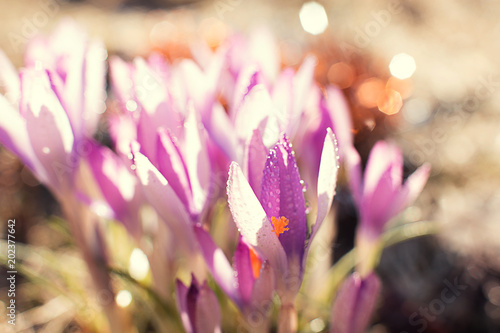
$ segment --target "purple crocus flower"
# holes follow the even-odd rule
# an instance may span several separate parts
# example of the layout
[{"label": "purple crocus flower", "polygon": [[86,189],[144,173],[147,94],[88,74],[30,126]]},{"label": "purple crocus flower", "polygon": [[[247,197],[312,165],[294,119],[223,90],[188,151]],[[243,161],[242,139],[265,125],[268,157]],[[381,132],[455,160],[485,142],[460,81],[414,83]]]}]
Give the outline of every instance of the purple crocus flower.
[{"label": "purple crocus flower", "polygon": [[[308,236],[306,211],[301,180],[291,146],[287,138],[283,137],[267,154],[260,186],[260,197],[254,189],[259,187],[258,173],[249,173],[250,181],[246,179],[242,170],[238,164],[233,162],[230,167],[227,191],[229,204],[233,218],[241,234],[246,242],[256,249],[259,254],[264,260],[268,260],[275,271],[278,293],[282,300],[283,305],[288,306],[293,303],[293,299],[298,291],[302,280],[306,256],[315,235],[329,211],[335,191],[338,162],[335,139],[333,134],[329,128],[324,143],[317,185],[318,203],[318,211],[316,222]],[[258,139],[250,141],[250,145],[258,145],[255,149],[259,152],[261,144]],[[261,167],[263,158],[257,158],[255,162],[256,168]],[[247,150],[254,151],[254,147]],[[254,160],[247,160],[250,164]]]},{"label": "purple crocus flower", "polygon": [[258,322],[259,327],[262,331],[266,325],[269,307],[275,287],[275,280],[274,273],[268,261],[263,259],[253,247],[240,237],[233,256],[233,267],[229,262],[223,252],[214,242],[209,233],[200,226],[195,226],[194,231],[202,254],[209,270],[217,283],[226,294],[241,310],[247,320],[248,324],[256,325],[253,319],[256,316],[265,319]]},{"label": "purple crocus flower", "polygon": [[388,222],[413,202],[422,190],[428,178],[430,171],[430,167],[427,163],[420,167],[403,183],[403,158],[402,153],[394,144],[383,141],[378,141],[371,151],[362,180],[361,175],[361,159],[353,147],[346,155],[346,160],[349,172],[349,184],[359,212],[360,224],[357,231],[356,246],[358,250],[360,261],[358,270],[362,276],[366,276],[372,269],[373,257],[379,238]]},{"label": "purple crocus flower", "polygon": [[330,333],[361,333],[365,332],[376,304],[376,302],[381,286],[381,282],[377,275],[373,272],[363,278],[356,272],[349,276],[341,287],[338,293],[331,310],[330,329]]},{"label": "purple crocus flower", "polygon": [[189,287],[185,285],[178,279],[176,283],[176,298],[181,317],[181,320],[185,330],[188,333],[214,333],[221,332],[220,325],[221,314],[219,304],[217,298],[213,292],[208,286],[206,281],[200,285],[193,274],[191,284]]},{"label": "purple crocus flower", "polygon": [[[200,221],[208,203],[208,196],[211,189],[211,180],[212,163],[209,153],[207,135],[203,126],[197,100],[201,98],[192,91],[187,91],[185,85],[178,82],[183,72],[195,71],[191,61],[179,67],[171,68],[166,61],[157,56],[152,56],[146,61],[139,58],[134,61],[134,65],[127,64],[118,58],[113,58],[111,62],[111,75],[115,94],[117,95],[119,104],[123,107],[122,114],[111,119],[111,134],[115,141],[117,151],[125,157],[130,156],[131,146],[135,147],[132,153],[139,152],[146,157],[165,179],[173,190],[192,220],[196,222]],[[205,82],[202,78],[197,81]]]},{"label": "purple crocus flower", "polygon": [[332,128],[338,143],[339,151],[339,159],[342,164],[345,159],[345,152],[349,151],[353,148],[352,122],[347,102],[341,90],[332,86],[327,87],[324,96],[322,93],[317,102],[317,107],[312,109],[307,116],[309,122],[305,127],[305,132],[303,135],[303,140],[298,141],[301,159],[307,161],[304,165],[308,184],[314,184],[313,180],[317,175],[317,171],[319,167],[321,155],[321,147],[315,143],[320,142],[327,128]]},{"label": "purple crocus flower", "polygon": [[10,150],[17,154],[26,165],[32,170],[39,180],[50,188],[58,197],[72,185],[79,164],[79,160],[86,150],[86,139],[94,134],[100,114],[104,111],[105,57],[107,53],[102,44],[96,41],[89,41],[83,32],[70,19],[61,23],[53,34],[47,37],[39,36],[29,42],[25,56],[25,69],[18,75],[14,68],[2,52],[0,52],[0,81],[5,87],[5,96],[0,96],[3,115],[0,121],[0,141]]}]

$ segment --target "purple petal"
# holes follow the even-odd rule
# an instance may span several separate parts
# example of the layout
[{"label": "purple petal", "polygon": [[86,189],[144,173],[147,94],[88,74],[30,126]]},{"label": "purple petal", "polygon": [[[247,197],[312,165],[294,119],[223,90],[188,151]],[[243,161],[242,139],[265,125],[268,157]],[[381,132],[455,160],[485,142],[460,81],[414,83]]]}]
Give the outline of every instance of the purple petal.
[{"label": "purple petal", "polygon": [[391,214],[392,208],[399,192],[399,186],[395,187],[391,179],[392,169],[391,165],[380,177],[373,192],[368,194],[363,197],[360,209],[361,228],[364,232],[368,232],[372,237],[378,237],[382,232],[386,224],[393,216]]},{"label": "purple petal", "polygon": [[164,175],[170,185],[184,205],[187,210],[191,211],[192,199],[191,186],[189,180],[186,166],[180,152],[169,132],[161,128],[158,132],[157,155],[158,169],[162,175]]},{"label": "purple petal", "polygon": [[189,333],[193,333],[193,325],[191,322],[190,315],[188,309],[188,294],[189,290],[188,287],[183,284],[180,280],[176,280],[176,298],[177,304],[180,314],[182,323],[186,332]]},{"label": "purple petal", "polygon": [[303,192],[303,188],[293,152],[292,153],[291,145],[285,137],[270,151],[265,167],[262,181],[261,200],[262,205],[269,219],[273,217],[277,218],[284,217],[290,220],[288,226],[289,230],[279,235],[279,239],[286,253],[289,258],[294,257],[301,261],[304,253],[307,225]]},{"label": "purple petal", "polygon": [[221,333],[220,325],[221,317],[220,307],[217,298],[213,292],[208,286],[206,280],[199,290],[196,304],[195,321],[196,333]]},{"label": "purple petal", "polygon": [[286,272],[286,256],[283,247],[274,232],[271,224],[268,219],[264,210],[237,163],[233,162],[230,167],[227,190],[229,206],[234,220],[241,234],[247,242],[263,254],[263,256],[269,260],[274,268],[280,272]]},{"label": "purple petal", "polygon": [[236,288],[237,282],[234,275],[234,271],[222,250],[216,245],[210,235],[200,226],[194,226],[194,234],[197,240],[206,263],[210,272],[219,286],[236,304],[240,305],[241,302],[238,291]]},{"label": "purple petal", "polygon": [[74,138],[70,122],[56,95],[52,89],[47,73],[43,71],[31,70],[25,70],[21,76],[21,85],[23,93],[20,102],[20,108],[25,115],[26,119],[26,126],[32,147],[36,156],[49,175],[49,182],[54,186],[58,186],[75,172],[77,165],[76,156],[71,156],[73,151]]},{"label": "purple petal", "polygon": [[140,204],[138,194],[139,189],[137,179],[119,157],[106,147],[97,145],[91,142],[85,143],[91,146],[87,160],[91,168],[96,181],[100,188],[103,195],[107,202],[116,214],[116,218],[122,222],[131,235],[138,236],[141,228],[138,216],[139,208]]},{"label": "purple petal", "polygon": [[245,174],[247,175],[250,185],[256,194],[257,198],[260,198],[261,192],[263,173],[264,168],[266,163],[268,151],[263,142],[260,133],[258,129],[254,130],[250,139],[247,143],[245,148],[244,163]]},{"label": "purple petal", "polygon": [[353,273],[343,284],[336,298],[332,307],[330,333],[364,333],[370,321],[373,312],[375,308],[377,298],[380,291],[381,284],[379,279],[374,272],[362,279],[357,273]]},{"label": "purple petal", "polygon": [[400,185],[402,181],[402,167],[403,165],[402,154],[398,147],[391,143],[383,141],[378,141],[371,150],[366,167],[364,178],[363,193],[364,196],[371,195],[374,191],[381,177],[385,174],[386,170],[391,169],[390,176],[390,181],[395,187]]},{"label": "purple petal", "polygon": [[193,233],[189,216],[182,203],[164,177],[142,153],[134,152],[134,161],[136,169],[136,173],[140,181],[143,186],[143,190],[147,200],[153,207],[178,239],[179,244],[187,245],[189,249],[193,249]]},{"label": "purple petal", "polygon": [[422,191],[428,179],[430,172],[431,168],[429,164],[424,164],[417,169],[414,173],[407,178],[399,193],[395,203],[393,205],[393,209],[391,213],[394,217],[396,215],[407,207],[411,205]]},{"label": "purple petal", "polygon": [[240,238],[235,251],[233,259],[234,267],[237,274],[237,279],[238,289],[241,296],[243,302],[247,304],[249,303],[252,295],[252,292],[255,279],[253,273],[252,264],[250,256],[250,249],[248,245]]},{"label": "purple petal", "polygon": [[262,84],[262,74],[259,72],[257,67],[252,65],[245,68],[241,71],[238,77],[235,87],[230,110],[237,110],[252,88],[258,84]]},{"label": "purple petal", "polygon": [[312,228],[311,234],[308,245],[309,247],[313,239],[330,210],[335,193],[339,164],[338,147],[337,149],[336,139],[331,129],[328,127],[324,142],[318,176],[317,187],[318,208],[316,221]]}]

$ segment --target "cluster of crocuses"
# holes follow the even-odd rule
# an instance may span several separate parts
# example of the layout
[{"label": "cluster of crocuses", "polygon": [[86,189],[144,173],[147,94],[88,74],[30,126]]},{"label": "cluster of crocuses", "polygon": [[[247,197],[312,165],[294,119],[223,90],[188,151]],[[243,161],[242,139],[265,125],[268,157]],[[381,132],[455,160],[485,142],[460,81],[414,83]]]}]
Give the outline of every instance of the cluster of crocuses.
[{"label": "cluster of crocuses", "polygon": [[[106,268],[108,248],[99,222],[105,219],[121,221],[139,247],[145,236],[152,238],[153,247],[145,251],[151,264],[154,288],[161,297],[169,297],[169,283],[175,284],[176,298],[182,324],[187,332],[220,332],[221,312],[218,301],[198,264],[188,265],[200,255],[214,281],[247,319],[258,313],[264,320],[249,324],[251,331],[267,331],[276,323],[280,332],[296,332],[299,309],[295,309],[295,299],[301,286],[309,250],[323,222],[333,223],[329,212],[334,198],[339,164],[343,165],[349,176],[349,184],[359,211],[360,223],[357,234],[358,266],[342,287],[332,308],[330,327],[332,332],[362,332],[368,325],[381,284],[374,272],[379,239],[387,222],[413,202],[426,182],[430,168],[423,166],[402,184],[402,154],[392,143],[378,142],[371,152],[363,177],[360,157],[354,149],[349,111],[341,91],[334,87],[320,87],[314,82],[315,58],[307,57],[298,69],[281,68],[276,43],[267,32],[257,31],[247,38],[237,35],[230,38],[214,51],[200,43],[193,44],[193,59],[183,59],[170,63],[157,54],[127,62],[117,57],[109,58],[109,74],[114,108],[109,108],[107,116],[113,149],[104,146],[96,138],[96,131],[106,98],[105,82],[107,53],[99,42],[91,41],[72,22],[66,21],[50,37],[38,37],[27,45],[24,68],[18,74],[4,55],[0,53],[0,77],[4,90],[0,98],[0,142],[19,157],[60,202],[97,287],[113,290]],[[224,199],[240,234],[235,235],[232,264],[211,235],[210,228],[219,222],[214,217],[214,205]],[[188,257],[186,268],[194,273],[189,285],[175,279],[176,259],[180,256]],[[112,332],[127,332],[126,322],[118,311],[108,306],[106,310]],[[151,226],[140,211],[146,205],[154,208],[162,223]],[[270,322],[271,306],[276,294],[281,302],[277,323]]]}]

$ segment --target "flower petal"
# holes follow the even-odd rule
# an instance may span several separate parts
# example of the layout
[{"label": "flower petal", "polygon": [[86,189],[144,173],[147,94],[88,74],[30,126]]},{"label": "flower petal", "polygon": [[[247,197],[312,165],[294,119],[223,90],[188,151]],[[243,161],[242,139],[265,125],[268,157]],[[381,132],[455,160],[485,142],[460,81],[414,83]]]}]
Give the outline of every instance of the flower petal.
[{"label": "flower petal", "polygon": [[230,161],[237,160],[238,146],[237,138],[232,124],[222,105],[215,103],[212,110],[211,115],[204,123],[204,125],[210,137],[223,152]]},{"label": "flower petal", "polygon": [[363,195],[363,187],[361,158],[355,148],[352,146],[347,148],[347,149],[343,154],[345,157],[345,164],[348,174],[349,188],[352,194],[354,200],[357,206],[360,207]]},{"label": "flower petal", "polygon": [[305,209],[305,202],[303,194],[303,187],[290,142],[284,137],[270,152],[267,159],[262,180],[261,201],[263,207],[269,219],[283,217],[289,220],[288,226],[289,230],[278,236],[289,259],[296,256],[300,263],[304,255],[305,242],[307,231],[307,223]]},{"label": "flower petal", "polygon": [[56,95],[52,89],[48,75],[45,71],[33,70],[24,70],[21,75],[21,80],[22,94],[20,102],[20,108],[26,119],[26,126],[32,147],[36,156],[45,169],[49,176],[50,185],[56,186],[56,187],[73,175],[77,166],[77,156],[72,156],[74,138],[70,122]]},{"label": "flower petal", "polygon": [[18,155],[22,162],[28,166],[34,172],[41,182],[46,183],[48,179],[45,171],[36,157],[30,142],[28,133],[26,127],[26,122],[19,113],[3,95],[0,95],[0,143],[13,152]]},{"label": "flower petal", "polygon": [[190,319],[188,308],[188,294],[189,290],[188,287],[183,284],[180,280],[176,280],[176,297],[177,305],[179,310],[182,323],[186,332],[187,333],[194,333],[193,329],[194,329]]},{"label": "flower petal", "polygon": [[403,165],[402,154],[399,148],[394,144],[383,141],[378,141],[371,150],[366,167],[364,179],[363,192],[364,196],[372,195],[379,181],[386,171],[386,170],[391,169],[390,180],[394,185],[395,188],[400,185],[402,181],[402,169]]},{"label": "flower petal", "polygon": [[397,202],[394,203],[393,207],[393,211],[391,212],[394,216],[396,215],[414,202],[418,196],[422,191],[427,181],[430,174],[431,168],[429,164],[426,163],[421,166],[407,178],[398,195]]},{"label": "flower petal", "polygon": [[331,325],[330,332],[335,333],[360,333],[365,332],[371,318],[381,286],[380,280],[374,272],[363,279],[355,272],[345,281],[336,298],[332,307],[331,318]]},{"label": "flower petal", "polygon": [[257,198],[260,198],[262,184],[263,172],[266,163],[268,151],[263,142],[260,133],[261,132],[257,129],[253,131],[252,135],[248,141],[245,148],[244,163],[244,171],[247,176],[250,185],[256,194]]},{"label": "flower petal", "polygon": [[318,176],[317,187],[318,208],[316,221],[312,228],[308,244],[309,247],[313,239],[330,210],[335,194],[339,164],[339,158],[337,145],[335,136],[330,128],[328,128],[324,142]]},{"label": "flower petal", "polygon": [[134,161],[136,168],[136,173],[143,187],[144,193],[149,203],[153,206],[164,221],[171,229],[174,235],[179,238],[179,244],[185,244],[189,249],[193,249],[193,233],[189,216],[182,203],[164,177],[151,163],[148,158],[139,152],[134,152]]},{"label": "flower petal", "polygon": [[229,206],[234,220],[241,234],[247,242],[263,254],[270,262],[273,267],[280,272],[286,272],[286,255],[282,245],[275,234],[266,214],[255,194],[245,178],[241,169],[237,163],[233,162],[230,167],[227,190]]},{"label": "flower petal", "polygon": [[198,225],[193,227],[194,233],[200,247],[203,256],[210,272],[219,286],[237,305],[241,305],[241,301],[237,288],[236,290],[237,281],[235,280],[234,271],[222,250],[216,245],[210,235],[200,226]]},{"label": "flower petal", "polygon": [[192,190],[194,208],[194,212],[198,213],[202,212],[207,201],[208,192],[211,185],[211,166],[209,157],[207,152],[206,141],[206,137],[202,127],[203,127],[194,109],[190,108],[188,116],[184,124],[185,134],[184,159],[189,177]]},{"label": "flower petal", "polygon": [[250,302],[252,294],[253,287],[255,279],[254,277],[250,255],[250,249],[248,245],[240,238],[236,247],[233,259],[234,268],[237,274],[236,278],[239,292],[244,303],[247,304]]},{"label": "flower petal", "polygon": [[116,218],[122,222],[131,235],[138,236],[141,228],[138,216],[140,203],[138,193],[140,189],[137,179],[123,161],[108,148],[91,142],[86,143],[91,146],[87,160],[90,166],[96,181],[100,188],[103,195],[107,202],[116,214]]},{"label": "flower petal", "polygon": [[191,187],[187,172],[187,168],[178,148],[169,132],[161,128],[158,132],[157,155],[158,169],[161,173],[166,178],[170,185],[189,212],[192,208],[192,196]]},{"label": "flower petal", "polygon": [[335,134],[338,143],[340,159],[344,160],[344,152],[353,147],[353,136],[352,131],[353,127],[348,105],[342,92],[339,88],[332,86],[328,86],[326,94],[326,106],[333,125],[332,129]]},{"label": "flower petal", "polygon": [[221,331],[220,325],[221,317],[221,313],[219,304],[217,298],[213,292],[208,286],[206,280],[199,290],[198,298],[196,304],[195,321],[196,333],[220,333]]},{"label": "flower petal", "polygon": [[252,134],[253,130],[259,128],[262,134],[265,146],[269,146],[275,143],[279,137],[280,129],[277,123],[276,112],[276,108],[265,86],[260,83],[252,88],[250,92],[246,96],[243,101],[235,116],[235,129],[239,139],[243,144]]}]

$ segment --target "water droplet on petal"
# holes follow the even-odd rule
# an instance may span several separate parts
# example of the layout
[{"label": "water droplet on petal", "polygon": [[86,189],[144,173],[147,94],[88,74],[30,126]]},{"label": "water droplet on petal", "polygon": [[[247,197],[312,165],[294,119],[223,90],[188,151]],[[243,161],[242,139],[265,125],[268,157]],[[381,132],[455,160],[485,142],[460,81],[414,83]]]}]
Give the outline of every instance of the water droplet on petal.
[{"label": "water droplet on petal", "polygon": [[305,213],[308,214],[310,213],[311,209],[310,203],[307,201],[305,203]]}]

